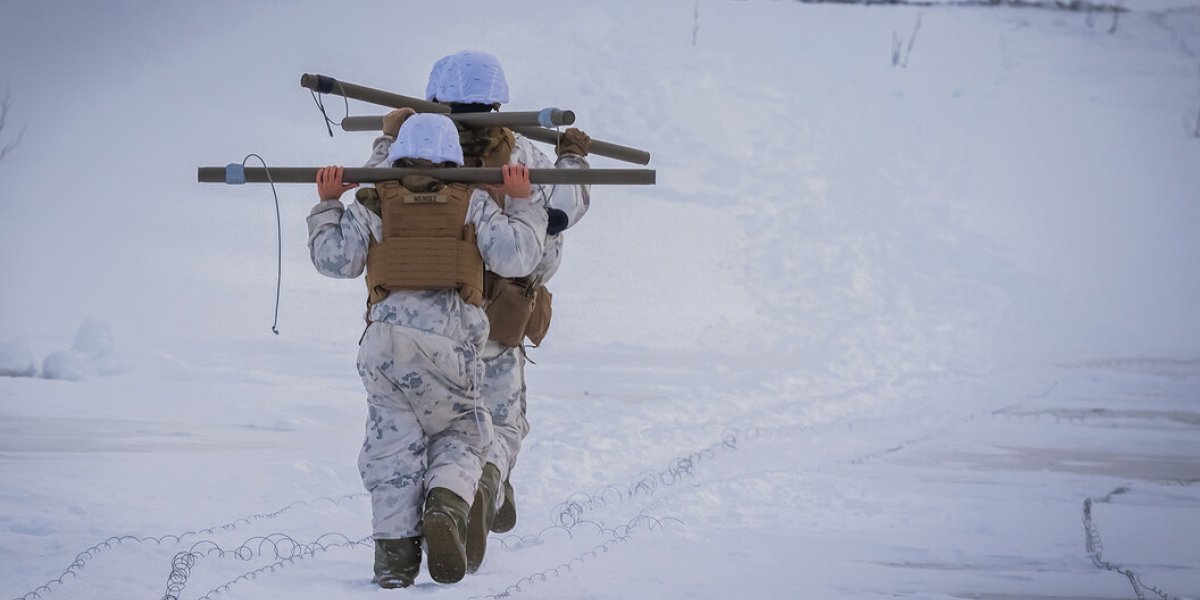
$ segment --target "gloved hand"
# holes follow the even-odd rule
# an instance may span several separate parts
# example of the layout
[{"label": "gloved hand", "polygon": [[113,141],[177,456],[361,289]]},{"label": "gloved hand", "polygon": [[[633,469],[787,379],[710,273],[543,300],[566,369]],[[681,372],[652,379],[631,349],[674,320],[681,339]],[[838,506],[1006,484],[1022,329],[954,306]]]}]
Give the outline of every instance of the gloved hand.
[{"label": "gloved hand", "polygon": [[410,116],[416,114],[414,109],[409,108],[402,108],[391,111],[383,117],[383,121],[382,132],[394,138],[398,135],[399,130],[403,122]]},{"label": "gloved hand", "polygon": [[557,156],[561,157],[565,154],[575,154],[581,156],[587,156],[591,143],[591,138],[584,132],[576,128],[568,128],[562,134],[556,147]]}]

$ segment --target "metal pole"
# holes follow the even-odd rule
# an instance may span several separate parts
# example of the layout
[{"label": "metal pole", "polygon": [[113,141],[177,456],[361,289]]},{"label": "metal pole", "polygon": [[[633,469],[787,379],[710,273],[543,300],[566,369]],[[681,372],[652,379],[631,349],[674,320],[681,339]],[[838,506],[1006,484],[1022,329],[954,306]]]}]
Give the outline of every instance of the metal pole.
[{"label": "metal pole", "polygon": [[[631,163],[644,165],[650,163],[650,153],[640,149],[616,144],[596,139],[592,139],[588,154],[603,156]],[[535,127],[515,127],[514,131],[533,140],[553,145],[557,145],[560,133],[554,130]]]},{"label": "metal pole", "polygon": [[[572,125],[575,121],[575,115],[572,111],[555,108],[547,108],[540,111],[475,113],[461,113],[444,115],[460,125],[469,128],[505,127],[511,128],[520,127],[551,127]],[[381,131],[384,116],[350,116],[342,119],[341,125],[343,130],[348,132],[365,131]]]},{"label": "metal pole", "polygon": [[[410,175],[421,175],[449,182],[488,184],[498,184],[504,182],[500,168],[344,168],[343,181],[350,183],[377,183],[382,181],[397,180]],[[657,173],[651,169],[530,169],[530,181],[535,184],[594,185],[655,185]],[[198,167],[198,181],[204,183],[291,183],[315,184],[318,167],[294,167],[246,168],[234,162],[226,167]]]},{"label": "metal pole", "polygon": [[[346,83],[324,75],[304,74],[301,78],[301,86],[319,93],[330,93],[391,108],[411,108],[418,112],[449,113],[449,107],[444,105],[354,84]],[[649,164],[650,154],[644,150],[593,139],[589,153],[636,164]],[[559,134],[555,131],[536,127],[514,127],[513,130],[533,140],[550,144],[557,144]]]},{"label": "metal pole", "polygon": [[339,81],[334,78],[317,74],[303,74],[300,80],[301,86],[319,93],[340,95],[348,98],[392,108],[411,108],[418,112],[447,113],[451,112],[449,106],[349,83]]}]

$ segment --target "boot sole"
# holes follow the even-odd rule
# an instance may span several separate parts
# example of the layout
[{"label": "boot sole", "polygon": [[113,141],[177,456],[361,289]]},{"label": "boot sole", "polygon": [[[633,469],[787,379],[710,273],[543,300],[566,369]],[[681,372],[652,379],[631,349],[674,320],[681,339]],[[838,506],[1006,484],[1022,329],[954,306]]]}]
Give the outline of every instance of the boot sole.
[{"label": "boot sole", "polygon": [[381,577],[376,576],[372,581],[377,584],[380,588],[387,589],[392,589],[405,588],[411,586],[413,582],[400,577],[387,576]]},{"label": "boot sole", "polygon": [[456,524],[450,515],[440,512],[426,513],[423,525],[424,535],[428,550],[428,567],[431,577],[439,583],[455,583],[462,580],[465,575],[467,563],[464,545],[460,538]]},{"label": "boot sole", "polygon": [[483,562],[486,552],[488,531],[486,525],[485,508],[486,500],[484,494],[477,492],[469,514],[467,532],[466,548],[467,572],[472,574],[476,572]]}]

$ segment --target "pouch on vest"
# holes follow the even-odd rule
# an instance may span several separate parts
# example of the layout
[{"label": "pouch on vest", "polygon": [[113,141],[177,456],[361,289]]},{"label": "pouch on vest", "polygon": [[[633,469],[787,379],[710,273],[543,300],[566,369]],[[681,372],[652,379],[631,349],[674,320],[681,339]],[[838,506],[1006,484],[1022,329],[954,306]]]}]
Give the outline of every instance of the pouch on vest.
[{"label": "pouch on vest", "polygon": [[527,325],[535,305],[535,298],[523,279],[510,279],[497,276],[489,272],[487,278],[488,297],[485,309],[491,327],[489,339],[507,347],[518,347],[522,345]]},{"label": "pouch on vest", "polygon": [[548,331],[552,315],[552,293],[544,286],[539,286],[534,293],[534,307],[527,324],[525,334],[535,347],[540,345]]}]

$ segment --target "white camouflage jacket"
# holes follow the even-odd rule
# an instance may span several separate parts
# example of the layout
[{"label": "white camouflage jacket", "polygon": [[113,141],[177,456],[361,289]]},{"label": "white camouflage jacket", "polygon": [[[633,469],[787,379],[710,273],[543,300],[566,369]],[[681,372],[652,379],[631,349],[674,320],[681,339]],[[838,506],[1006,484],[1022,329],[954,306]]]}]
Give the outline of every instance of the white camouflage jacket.
[{"label": "white camouflage jacket", "polygon": [[[547,220],[546,210],[527,201],[508,202],[502,210],[484,190],[476,189],[471,197],[465,223],[474,225],[485,267],[505,277],[520,277],[529,273],[542,261]],[[310,255],[317,272],[333,278],[357,278],[364,273],[370,239],[382,240],[382,219],[355,200],[345,208],[338,199],[318,202],[308,217]],[[455,290],[424,290],[420,291],[396,291],[370,309],[368,320],[412,328],[447,337],[459,342],[469,342],[481,348],[486,340],[489,325],[483,309],[466,303]]]}]

